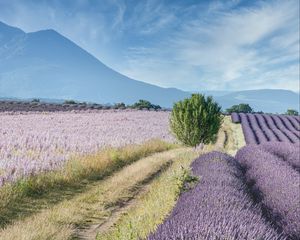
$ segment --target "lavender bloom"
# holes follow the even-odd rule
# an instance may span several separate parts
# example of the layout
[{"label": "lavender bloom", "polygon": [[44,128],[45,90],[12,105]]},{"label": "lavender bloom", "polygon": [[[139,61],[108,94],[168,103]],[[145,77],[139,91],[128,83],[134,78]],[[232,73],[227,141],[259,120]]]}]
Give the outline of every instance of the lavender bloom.
[{"label": "lavender bloom", "polygon": [[[260,195],[263,205],[270,210],[270,214],[269,218],[273,220],[275,224],[283,230],[292,239],[299,239],[300,233],[300,190],[300,174],[287,163],[277,156],[265,151],[263,146],[259,145],[249,145],[238,151],[236,158],[247,170],[245,175],[248,183],[254,184],[254,187]],[[267,145],[265,148],[269,148]]]},{"label": "lavender bloom", "polygon": [[299,119],[291,116],[268,115],[266,114],[258,114],[232,113],[232,121],[235,122],[239,119],[241,123],[246,143],[249,144],[260,144],[266,142],[271,142],[275,141],[279,142],[296,143],[300,142],[300,129],[298,125],[300,124]]},{"label": "lavender bloom", "polygon": [[96,110],[92,111],[66,112],[42,113],[0,113],[0,187],[5,182],[18,180],[17,179],[41,172],[49,171],[62,167],[69,158],[73,155],[83,155],[88,153],[92,153],[108,146],[119,147],[128,144],[138,144],[154,138],[158,138],[170,142],[175,141],[168,130],[169,122],[169,112],[113,110]]},{"label": "lavender bloom", "polygon": [[255,206],[246,192],[246,187],[243,182],[243,173],[235,159],[223,153],[216,152],[212,152],[201,156],[192,163],[193,174],[199,176],[200,180],[196,187],[189,191],[182,194],[171,214],[157,229],[157,231],[149,236],[147,240],[165,240],[202,239],[206,240],[215,239],[258,239],[271,240],[286,239],[279,235],[263,218],[259,208]]},{"label": "lavender bloom", "polygon": [[295,135],[299,138],[297,139],[300,139],[300,131],[296,130],[291,123],[287,117],[283,116],[279,116],[281,115],[277,116],[282,122],[285,127]]},{"label": "lavender bloom", "polygon": [[264,129],[262,129],[254,114],[247,114],[247,119],[250,123],[252,131],[254,131],[258,139],[258,143],[265,142],[269,140],[269,139],[264,131]]},{"label": "lavender bloom", "polygon": [[232,113],[231,116],[232,122],[235,123],[240,123],[240,118],[238,113]]},{"label": "lavender bloom", "polygon": [[280,141],[283,142],[291,142],[289,138],[278,128],[278,126],[274,120],[271,115],[269,115],[266,114],[262,116],[264,117],[266,121],[269,125],[279,138]]},{"label": "lavender bloom", "polygon": [[298,131],[300,131],[300,123],[299,119],[295,118],[297,117],[290,116],[286,116],[286,117],[291,123],[294,128]]},{"label": "lavender bloom", "polygon": [[[279,116],[275,115],[271,116],[271,117],[279,130],[281,130],[284,135],[290,140],[290,142],[294,143],[298,141],[299,141],[298,133],[299,132],[295,130],[290,128],[290,130],[287,126],[283,120]],[[287,120],[287,118],[283,118],[286,120]]]},{"label": "lavender bloom", "polygon": [[246,114],[242,113],[241,112],[240,117],[242,125],[242,128],[246,143],[249,144],[258,144],[258,137],[257,137],[255,132],[252,129],[251,123],[249,122]]},{"label": "lavender bloom", "polygon": [[262,149],[281,158],[283,160],[287,162],[293,167],[300,172],[300,141],[296,144],[285,143],[273,142],[268,142],[270,143],[265,143],[261,145]]},{"label": "lavender bloom", "polygon": [[262,114],[255,114],[255,116],[260,125],[263,130],[264,128],[265,133],[268,135],[269,141],[280,141],[279,137],[278,136],[274,131],[268,124],[266,120]]}]

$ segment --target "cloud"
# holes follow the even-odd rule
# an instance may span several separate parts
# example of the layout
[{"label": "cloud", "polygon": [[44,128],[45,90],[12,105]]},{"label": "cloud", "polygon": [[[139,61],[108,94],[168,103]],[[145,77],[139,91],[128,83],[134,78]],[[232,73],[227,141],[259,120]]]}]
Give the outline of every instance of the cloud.
[{"label": "cloud", "polygon": [[[273,1],[271,2],[261,2],[254,6],[242,7],[224,12],[223,9],[228,9],[228,5],[224,6],[220,3],[208,9],[209,14],[202,14],[205,16],[186,22],[180,26],[180,30],[171,36],[163,46],[157,46],[150,52],[145,51],[143,55],[130,54],[127,66],[120,70],[134,78],[143,78],[154,83],[165,82],[164,86],[169,86],[175,82],[183,88],[189,90],[202,88],[209,89],[221,89],[232,90],[258,88],[274,88],[281,87],[299,91],[299,14],[296,1]],[[159,62],[158,59],[166,59]]]}]

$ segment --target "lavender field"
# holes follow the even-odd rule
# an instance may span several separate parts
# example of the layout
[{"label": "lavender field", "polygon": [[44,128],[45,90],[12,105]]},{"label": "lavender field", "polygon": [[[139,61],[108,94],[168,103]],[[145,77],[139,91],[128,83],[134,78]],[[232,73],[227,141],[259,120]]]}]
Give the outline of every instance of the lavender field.
[{"label": "lavender field", "polygon": [[300,172],[295,167],[300,165],[300,148],[294,148],[294,145],[289,146],[285,145],[286,148],[281,152],[275,150],[278,145],[271,145],[267,143],[267,145],[263,144],[259,145],[249,145],[241,149],[236,155],[236,159],[245,170],[245,177],[248,184],[254,192],[257,201],[261,203],[265,216],[277,229],[279,231],[290,237],[290,239],[299,239],[300,233]]},{"label": "lavender field", "polygon": [[241,123],[247,145],[239,150],[234,158],[221,152],[212,152],[201,156],[192,163],[192,173],[199,178],[199,182],[192,190],[182,193],[176,205],[171,213],[165,220],[147,239],[151,240],[174,239],[264,239],[276,240],[283,239],[300,240],[300,145],[299,117],[257,114],[235,114],[231,115],[233,123]]},{"label": "lavender field", "polygon": [[275,141],[291,143],[299,143],[300,137],[300,117],[298,116],[271,115],[267,114],[257,114],[233,113],[231,116],[233,123],[241,123],[245,139],[247,144],[258,144],[266,142],[271,142]]},{"label": "lavender field", "polygon": [[182,194],[172,212],[164,222],[148,238],[149,240],[176,239],[265,239],[273,240],[286,239],[299,240],[300,232],[300,172],[298,167],[300,163],[300,149],[293,144],[286,144],[281,148],[276,148],[278,143],[265,143],[260,145],[248,145],[239,150],[235,158],[220,152],[212,152],[201,156],[192,163],[193,174],[199,177],[199,183],[191,190]]},{"label": "lavender field", "polygon": [[109,146],[118,147],[130,144],[141,143],[151,139],[160,139],[171,142],[175,139],[170,135],[168,126],[169,122],[169,112],[163,112],[140,111],[128,110],[122,111],[112,110],[93,111],[40,113],[14,113],[12,112],[0,113],[0,186],[5,181],[11,181],[20,177],[38,173],[39,172],[52,170],[61,167],[72,155],[92,153]]},{"label": "lavender field", "polygon": [[274,240],[285,239],[285,237],[275,231],[270,224],[265,221],[258,206],[253,203],[247,191],[247,187],[245,184],[242,169],[235,159],[223,153],[216,152],[212,152],[198,158],[193,162],[192,167],[194,175],[198,176],[200,180],[196,187],[191,190],[182,194],[172,212],[162,225],[158,227],[157,231],[149,236],[149,240],[182,239],[263,239]]}]

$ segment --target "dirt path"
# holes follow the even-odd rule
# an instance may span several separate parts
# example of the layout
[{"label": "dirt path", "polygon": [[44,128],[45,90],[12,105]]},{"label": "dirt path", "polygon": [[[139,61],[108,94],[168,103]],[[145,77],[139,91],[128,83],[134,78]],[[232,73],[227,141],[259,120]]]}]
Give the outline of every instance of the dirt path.
[{"label": "dirt path", "polygon": [[163,171],[169,167],[173,160],[179,155],[186,151],[185,147],[160,153],[141,159],[117,172],[110,177],[89,187],[89,191],[80,192],[70,199],[67,199],[44,210],[28,217],[15,222],[4,229],[0,230],[0,239],[28,240],[33,239],[48,239],[63,240],[71,238],[78,239],[95,239],[96,233],[100,230],[106,230],[118,219],[120,215],[127,211],[135,202],[136,197],[140,195],[143,191],[147,191],[147,185]]},{"label": "dirt path", "polygon": [[[100,232],[105,232],[116,223],[120,216],[128,211],[131,207],[135,205],[137,201],[137,197],[147,192],[148,186],[154,178],[158,177],[162,172],[169,168],[172,163],[171,159],[165,163],[162,167],[138,184],[131,189],[130,190],[132,194],[127,199],[123,199],[119,202],[113,207],[111,207],[111,214],[109,218],[104,221],[103,220],[99,222],[99,219],[95,219],[90,219],[90,223],[83,227],[78,229],[75,237],[73,238],[85,240],[96,239],[97,233]],[[98,223],[91,223],[96,222],[98,221]]]}]

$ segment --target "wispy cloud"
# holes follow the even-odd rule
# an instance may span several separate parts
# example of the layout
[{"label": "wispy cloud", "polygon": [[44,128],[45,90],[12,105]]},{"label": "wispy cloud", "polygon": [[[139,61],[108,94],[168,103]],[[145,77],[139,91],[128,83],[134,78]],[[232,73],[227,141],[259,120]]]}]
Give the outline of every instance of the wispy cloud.
[{"label": "wispy cloud", "polygon": [[133,78],[167,87],[176,87],[188,90],[207,89],[231,90],[261,88],[284,88],[299,91],[299,4],[298,0],[245,1],[241,0],[223,1],[194,1],[148,0],[142,1],[106,0],[99,2],[84,0],[65,1],[9,0],[1,0],[0,5],[0,20],[22,28],[27,31],[33,31],[48,28],[53,28],[69,38],[93,54],[108,65]]},{"label": "wispy cloud", "polygon": [[[173,76],[172,83],[177,82],[179,86],[189,90],[198,88],[213,89],[240,89],[284,87],[298,92],[299,86],[299,15],[296,1],[260,2],[255,5],[242,7],[224,12],[223,9],[228,9],[228,5],[224,6],[220,4],[208,8],[209,14],[203,14],[203,17],[186,22],[180,26],[180,30],[172,34],[163,47],[163,52],[159,46],[150,53],[146,53],[142,56],[130,55],[129,66],[124,67],[123,71],[133,77],[147,77],[149,82],[151,77],[155,83],[164,80],[165,85],[171,85],[170,78],[152,77],[158,75],[155,70],[151,75],[149,69],[164,69],[164,76]],[[164,63],[154,60],[161,58],[167,59]],[[188,74],[182,74],[185,70]]]}]

